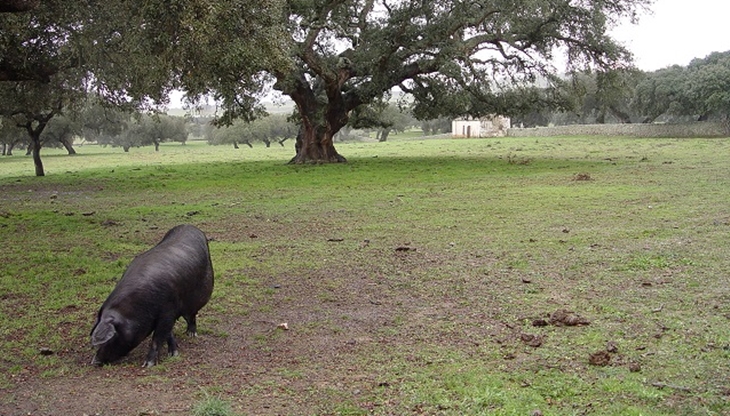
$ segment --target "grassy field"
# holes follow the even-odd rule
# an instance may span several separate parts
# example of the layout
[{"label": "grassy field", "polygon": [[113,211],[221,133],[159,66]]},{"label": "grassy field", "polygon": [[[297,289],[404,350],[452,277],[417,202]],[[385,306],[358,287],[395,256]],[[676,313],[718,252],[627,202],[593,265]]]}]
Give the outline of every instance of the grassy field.
[{"label": "grassy field", "polygon": [[[730,414],[730,205],[730,139],[705,140],[594,138],[427,140],[394,138],[387,143],[351,143],[337,145],[349,164],[289,167],[292,147],[231,149],[196,143],[130,150],[82,146],[74,157],[43,149],[47,177],[36,178],[29,156],[0,157],[0,415],[119,414],[360,415],[426,414],[431,415],[543,415],[592,414],[603,415]],[[197,225],[208,234],[217,281],[212,300],[199,316],[199,338],[186,339],[182,322],[176,327],[181,355],[150,369],[140,369],[145,345],[118,364],[97,368],[87,365],[93,353],[88,340],[94,314],[134,256],[154,245],[170,227],[183,222]]]}]

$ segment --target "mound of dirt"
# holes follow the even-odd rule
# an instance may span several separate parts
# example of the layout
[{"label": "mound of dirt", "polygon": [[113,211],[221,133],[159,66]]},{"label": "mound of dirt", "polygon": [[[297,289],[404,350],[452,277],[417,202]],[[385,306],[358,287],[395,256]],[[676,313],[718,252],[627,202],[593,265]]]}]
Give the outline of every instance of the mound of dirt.
[{"label": "mound of dirt", "polygon": [[559,309],[552,313],[549,320],[550,324],[557,326],[574,326],[589,325],[591,322],[587,319],[579,315],[574,312],[563,309]]}]

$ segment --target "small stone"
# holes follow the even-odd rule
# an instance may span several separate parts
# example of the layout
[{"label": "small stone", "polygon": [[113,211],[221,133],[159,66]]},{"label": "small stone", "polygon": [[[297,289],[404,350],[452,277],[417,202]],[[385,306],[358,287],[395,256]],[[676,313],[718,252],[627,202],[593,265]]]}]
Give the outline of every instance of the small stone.
[{"label": "small stone", "polygon": [[629,367],[628,367],[630,372],[640,372],[641,370],[641,366],[639,363],[635,362],[631,362],[630,364],[629,362]]},{"label": "small stone", "polygon": [[53,355],[54,353],[55,352],[51,349],[47,347],[42,347],[38,350],[41,355],[46,356]]}]

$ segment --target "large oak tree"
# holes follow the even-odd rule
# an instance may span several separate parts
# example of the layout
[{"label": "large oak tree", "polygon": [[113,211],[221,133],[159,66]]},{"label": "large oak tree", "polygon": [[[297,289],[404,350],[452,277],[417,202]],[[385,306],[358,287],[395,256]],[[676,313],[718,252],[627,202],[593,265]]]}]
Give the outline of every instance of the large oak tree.
[{"label": "large oak tree", "polygon": [[[548,104],[535,98],[550,95],[524,94],[533,81],[550,82],[556,74],[566,70],[595,66],[605,68],[627,67],[630,61],[630,54],[606,33],[619,19],[632,18],[650,1],[644,0],[429,0],[413,1],[391,0],[288,0],[280,17],[286,26],[286,36],[282,51],[288,55],[287,64],[261,68],[261,73],[275,78],[273,88],[292,98],[296,104],[301,126],[293,162],[337,162],[346,160],[334,148],[333,137],[349,120],[352,111],[371,102],[382,99],[395,88],[410,94],[414,101],[416,115],[422,118],[462,114],[477,116],[489,113],[508,113],[514,109]],[[202,75],[199,81],[226,97],[232,97],[232,86],[240,86],[243,80],[224,76],[236,70],[208,67],[214,71]],[[223,25],[218,37],[224,50],[241,40]],[[553,58],[562,58],[568,67],[551,65]],[[247,64],[245,58],[233,58],[232,65]],[[229,98],[228,103],[239,104]]]}]

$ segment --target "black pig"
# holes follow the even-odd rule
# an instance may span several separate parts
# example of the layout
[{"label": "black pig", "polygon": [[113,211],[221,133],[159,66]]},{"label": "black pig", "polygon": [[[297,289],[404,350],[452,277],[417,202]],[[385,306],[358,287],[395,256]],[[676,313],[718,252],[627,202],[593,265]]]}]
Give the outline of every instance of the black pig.
[{"label": "black pig", "polygon": [[125,356],[153,332],[152,340],[143,367],[155,366],[159,359],[159,352],[163,343],[167,342],[169,355],[177,355],[177,344],[172,332],[176,320],[181,316],[187,321],[187,335],[196,336],[196,314],[210,299],[214,283],[213,270],[206,237],[202,231],[191,225],[179,225],[170,230],[156,246],[134,258],[113,290],[101,307],[91,333],[91,344],[98,349],[91,364],[101,365],[117,360]]}]

